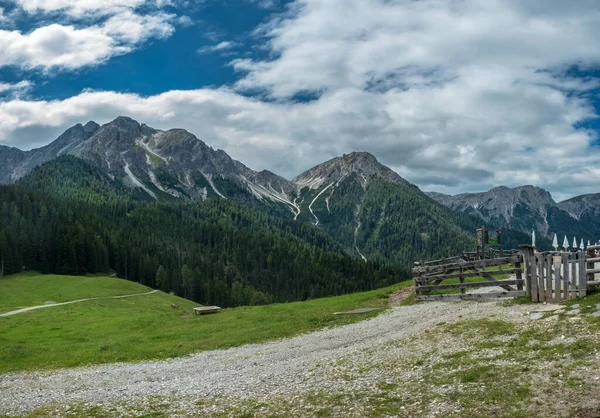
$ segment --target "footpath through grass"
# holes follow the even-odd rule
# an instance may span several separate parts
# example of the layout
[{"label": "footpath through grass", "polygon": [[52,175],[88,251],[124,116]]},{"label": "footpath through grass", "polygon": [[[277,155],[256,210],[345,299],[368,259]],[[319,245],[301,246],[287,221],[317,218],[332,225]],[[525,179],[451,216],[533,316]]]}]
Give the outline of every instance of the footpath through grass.
[{"label": "footpath through grass", "polygon": [[87,298],[113,296],[149,292],[151,289],[143,285],[114,277],[44,275],[34,272],[27,272],[20,274],[0,278],[0,313],[12,311],[27,307],[41,305],[50,301],[58,303]]},{"label": "footpath through grass", "polygon": [[[409,281],[388,288],[367,292],[301,302],[226,309],[216,315],[190,316],[196,303],[160,292],[123,299],[96,300],[28,312],[9,317],[0,317],[0,373],[16,371],[79,366],[93,364],[172,358],[200,351],[226,348],[288,337],[326,327],[347,324],[377,315],[380,311],[359,315],[333,315],[334,312],[367,307],[388,307],[387,296],[401,287],[409,286],[413,283]],[[41,276],[41,294],[14,296],[11,306],[30,300],[29,306],[48,299],[52,281],[64,280],[59,276]],[[81,278],[87,285],[82,287],[86,297],[99,296],[92,289],[99,278]],[[112,278],[120,282],[119,292],[131,284],[134,290],[123,293],[138,293],[147,289],[138,284]],[[0,292],[6,292],[4,286],[12,286],[12,292],[19,288],[7,278],[0,280]],[[25,283],[24,287],[36,294],[38,286]],[[73,299],[81,298],[82,293],[72,292]],[[171,308],[171,304],[179,305],[178,309]]]}]

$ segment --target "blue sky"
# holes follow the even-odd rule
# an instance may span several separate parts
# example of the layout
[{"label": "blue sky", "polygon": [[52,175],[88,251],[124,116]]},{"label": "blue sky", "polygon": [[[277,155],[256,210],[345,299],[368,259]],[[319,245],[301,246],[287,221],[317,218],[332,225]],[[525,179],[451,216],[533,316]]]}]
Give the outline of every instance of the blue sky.
[{"label": "blue sky", "polygon": [[557,199],[600,191],[600,41],[600,6],[595,0],[548,0],[541,5],[535,0],[419,0],[203,0],[0,0],[0,143],[27,149],[47,144],[68,127],[91,119],[103,124],[123,114],[160,129],[185,128],[215,148],[221,148],[254,169],[269,169],[288,178],[322,161],[352,151],[368,151],[422,189],[453,193],[479,191],[500,185],[515,186],[531,183],[549,189]]},{"label": "blue sky", "polygon": [[[61,70],[49,75],[37,69],[25,70],[17,66],[0,67],[0,81],[15,83],[25,78],[34,84],[29,92],[33,97],[49,99],[63,99],[78,94],[85,89],[108,90],[120,92],[134,92],[144,95],[152,95],[172,90],[191,89],[208,86],[220,86],[234,83],[238,75],[228,63],[235,57],[261,56],[266,52],[258,49],[252,32],[259,25],[267,20],[274,13],[285,11],[285,1],[274,1],[262,6],[250,0],[233,1],[208,1],[182,7],[164,7],[165,12],[179,13],[190,19],[177,25],[176,31],[169,38],[157,40],[150,39],[139,48],[128,54],[117,56],[100,65],[81,68],[74,72]],[[33,20],[30,14],[20,13],[15,15],[14,28],[27,32],[48,22],[49,16],[43,13]],[[222,42],[230,42],[236,45],[221,51],[208,52],[208,49]],[[61,20],[59,15],[54,14],[50,19]],[[198,53],[203,48],[207,48],[206,53]],[[64,23],[74,23],[68,19]]]}]

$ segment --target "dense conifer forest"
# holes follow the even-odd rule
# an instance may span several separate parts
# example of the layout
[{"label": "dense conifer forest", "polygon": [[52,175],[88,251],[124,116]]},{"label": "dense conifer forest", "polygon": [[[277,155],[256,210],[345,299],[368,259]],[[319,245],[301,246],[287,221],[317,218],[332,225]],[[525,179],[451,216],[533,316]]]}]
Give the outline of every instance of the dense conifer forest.
[{"label": "dense conifer forest", "polygon": [[[411,263],[416,260],[457,254],[474,246],[474,230],[480,226],[480,220],[469,215],[452,211],[424,196],[417,188],[400,186],[384,181],[373,181],[363,196],[354,175],[344,182],[338,193],[343,198],[332,201],[330,211],[320,211],[321,229],[304,220],[294,221],[281,216],[281,208],[255,207],[219,198],[202,201],[155,201],[140,189],[132,189],[103,171],[78,158],[65,156],[45,164],[20,180],[16,185],[0,186],[0,257],[5,275],[28,269],[48,273],[79,275],[90,273],[109,273],[203,303],[231,306],[300,300],[373,289],[409,279]],[[362,206],[358,238],[368,256],[367,263],[356,255],[354,244],[353,211],[358,203]],[[525,234],[504,230],[505,248],[513,248],[529,239]]]},{"label": "dense conifer forest", "polygon": [[61,274],[80,274],[115,271],[118,276],[192,299],[198,302],[230,306],[299,300],[372,289],[410,278],[407,269],[387,267],[347,256],[340,245],[312,225],[279,218],[223,199],[184,203],[146,202],[135,200],[123,186],[81,160],[71,157],[65,157],[45,165],[26,177],[16,186],[0,186],[0,254],[3,259],[5,274],[30,269]]}]

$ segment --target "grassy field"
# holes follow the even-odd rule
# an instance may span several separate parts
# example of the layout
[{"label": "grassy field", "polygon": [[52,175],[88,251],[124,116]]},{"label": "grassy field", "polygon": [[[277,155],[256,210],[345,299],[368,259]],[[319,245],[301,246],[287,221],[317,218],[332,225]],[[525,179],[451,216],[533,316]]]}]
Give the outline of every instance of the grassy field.
[{"label": "grassy field", "polygon": [[[203,350],[220,349],[287,337],[325,327],[346,324],[373,316],[382,311],[353,316],[334,316],[334,312],[364,307],[388,308],[387,295],[401,287],[413,285],[411,280],[388,288],[367,292],[303,302],[226,309],[217,315],[189,316],[196,303],[160,292],[149,295],[120,299],[97,300],[37,310],[8,317],[0,317],[0,373],[15,371],[67,367],[114,362],[172,358]],[[89,297],[145,292],[147,287],[115,278],[20,275],[0,279],[0,309],[9,310],[42,303],[50,299],[58,302],[55,287],[62,289],[62,301]],[[178,309],[171,308],[171,304],[179,305]]]},{"label": "grassy field", "polygon": [[112,277],[94,277],[43,275],[33,272],[29,272],[21,274],[14,275],[0,279],[0,314],[30,306],[42,305],[49,301],[60,303],[79,299],[95,297],[115,296],[147,292],[152,289],[136,283]]}]

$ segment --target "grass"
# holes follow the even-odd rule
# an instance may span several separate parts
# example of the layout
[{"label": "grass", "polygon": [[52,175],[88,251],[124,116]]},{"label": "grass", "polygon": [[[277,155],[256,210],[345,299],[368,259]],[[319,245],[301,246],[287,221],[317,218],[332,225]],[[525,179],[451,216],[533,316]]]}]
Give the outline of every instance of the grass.
[{"label": "grass", "polygon": [[137,283],[113,277],[91,276],[74,276],[44,275],[34,272],[29,272],[6,277],[0,279],[0,314],[30,306],[43,305],[46,301],[63,302],[86,298],[96,297],[115,296],[147,292],[152,289]]},{"label": "grass", "polygon": [[[301,302],[226,309],[216,315],[198,316],[183,316],[191,313],[196,303],[161,292],[131,298],[98,300],[48,308],[0,318],[0,373],[26,370],[47,369],[116,362],[127,362],[178,357],[200,351],[226,348],[288,337],[326,327],[347,324],[377,315],[388,306],[387,296],[401,287],[410,286],[411,281],[386,288],[367,292]],[[11,304],[33,304],[53,297],[52,282],[61,285],[71,281],[74,287],[69,297],[77,299],[83,296],[97,296],[94,287],[98,284],[98,291],[110,294],[102,279],[111,279],[118,282],[118,292],[128,289],[127,294],[146,290],[143,286],[113,278],[67,278],[60,276],[21,275],[0,280],[0,293],[9,294],[23,289],[34,295],[13,295]],[[360,315],[333,315],[333,313],[363,307],[380,307],[382,310]],[[180,309],[172,309],[171,304],[178,304]],[[11,291],[7,292],[4,286],[10,286]],[[80,286],[77,280],[88,284]],[[36,286],[38,280],[42,285]]]}]

